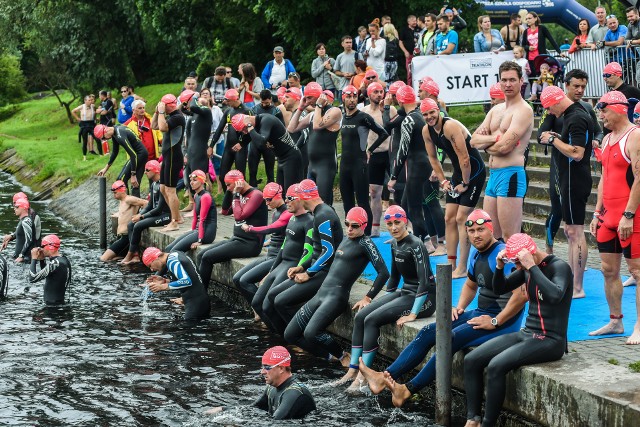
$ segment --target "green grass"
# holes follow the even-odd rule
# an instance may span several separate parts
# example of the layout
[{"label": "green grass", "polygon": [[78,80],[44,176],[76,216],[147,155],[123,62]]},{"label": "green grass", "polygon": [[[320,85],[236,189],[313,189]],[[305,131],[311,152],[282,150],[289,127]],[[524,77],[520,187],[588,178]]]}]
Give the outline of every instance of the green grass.
[{"label": "green grass", "polygon": [[614,358],[610,358],[608,361],[609,364],[615,365],[619,365],[619,361],[618,360]]},{"label": "green grass", "polygon": [[637,361],[628,365],[631,371],[636,373],[640,373],[640,361]]},{"label": "green grass", "polygon": [[449,115],[464,124],[470,132],[474,132],[476,128],[478,128],[483,121],[486,115],[482,105],[474,105],[470,106],[453,106],[449,108]]}]

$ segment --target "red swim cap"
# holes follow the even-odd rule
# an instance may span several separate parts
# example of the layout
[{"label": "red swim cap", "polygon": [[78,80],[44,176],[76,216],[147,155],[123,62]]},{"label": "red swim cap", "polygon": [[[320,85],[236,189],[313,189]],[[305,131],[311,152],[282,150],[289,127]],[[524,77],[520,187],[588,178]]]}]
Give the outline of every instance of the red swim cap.
[{"label": "red swim cap", "polygon": [[290,197],[299,198],[299,185],[300,184],[297,183],[293,184],[287,189],[286,196]]},{"label": "red swim cap", "polygon": [[547,86],[542,92],[540,98],[541,103],[543,108],[548,108],[556,105],[565,98],[564,92],[557,86]]},{"label": "red swim cap", "polygon": [[396,94],[396,98],[399,103],[406,104],[411,104],[417,101],[415,92],[411,86],[405,85],[398,89]]},{"label": "red swim cap", "polygon": [[25,198],[19,198],[13,202],[14,207],[26,209],[30,209],[30,205],[29,201]]},{"label": "red swim cap", "polygon": [[428,93],[429,95],[437,97],[439,96],[440,90],[438,85],[434,80],[430,79],[428,80],[424,80],[420,87],[420,89]]},{"label": "red swim cap", "polygon": [[496,83],[491,86],[489,90],[490,98],[501,99],[505,99],[505,95],[503,91],[502,90],[500,83]]},{"label": "red swim cap", "polygon": [[634,113],[640,113],[640,102],[639,102],[635,105],[634,109]]},{"label": "red swim cap", "polygon": [[57,235],[53,234],[51,234],[44,237],[41,242],[41,247],[45,248],[43,247],[49,246],[55,249],[59,249],[61,244],[61,242]]},{"label": "red swim cap", "polygon": [[605,74],[612,74],[617,76],[622,77],[623,73],[621,65],[617,62],[611,62],[606,65],[603,70],[604,75]]},{"label": "red swim cap", "polygon": [[242,131],[246,126],[245,119],[246,115],[242,114],[237,114],[232,117],[231,122],[233,128],[238,132]]},{"label": "red swim cap", "polygon": [[285,347],[281,346],[275,346],[267,350],[262,357],[262,365],[271,366],[282,366],[286,367],[291,365],[291,355]]},{"label": "red swim cap", "polygon": [[154,173],[159,173],[161,169],[161,166],[159,162],[155,160],[149,160],[145,165],[145,169],[151,171],[156,172]]},{"label": "red swim cap", "polygon": [[396,95],[399,88],[406,85],[403,81],[399,80],[398,80],[394,82],[389,86],[389,91],[392,95]]},{"label": "red swim cap", "polygon": [[183,90],[179,96],[179,99],[182,104],[188,104],[193,96],[197,93],[191,90]]},{"label": "red swim cap", "polygon": [[377,79],[379,76],[377,72],[373,69],[370,69],[365,72],[365,78],[368,79],[371,77],[375,77]]},{"label": "red swim cap", "polygon": [[28,200],[28,198],[26,194],[22,192],[19,192],[13,195],[13,202],[14,202],[18,199],[19,199],[23,198]]},{"label": "red swim cap", "polygon": [[280,86],[277,90],[276,94],[278,99],[281,100],[285,97],[285,93],[287,92],[287,88],[284,86]]},{"label": "red swim cap", "polygon": [[303,200],[308,200],[315,199],[320,197],[319,195],[318,188],[316,184],[313,180],[309,179],[305,179],[299,183],[298,188],[298,196]]},{"label": "red swim cap", "polygon": [[142,257],[142,260],[145,266],[150,267],[151,263],[158,259],[162,252],[161,250],[155,247],[149,247],[145,249],[145,250]]},{"label": "red swim cap", "polygon": [[423,113],[435,109],[439,111],[439,107],[436,101],[431,98],[426,98],[421,101],[420,106],[420,111]]},{"label": "red swim cap", "polygon": [[224,99],[234,101],[239,99],[239,94],[237,90],[232,88],[227,90],[224,95]]},{"label": "red swim cap", "polygon": [[94,126],[93,132],[94,136],[98,139],[104,139],[104,137],[107,126],[101,124]]},{"label": "red swim cap", "polygon": [[264,187],[263,192],[263,196],[266,200],[268,198],[273,199],[278,198],[282,199],[282,187],[278,184],[274,182],[270,182]]},{"label": "red swim cap", "polygon": [[335,98],[335,97],[334,93],[330,90],[324,90],[323,93],[324,94],[329,98],[331,102],[333,102]]},{"label": "red swim cap", "polygon": [[304,90],[304,96],[308,96],[316,98],[320,97],[322,94],[322,87],[316,82],[311,82],[306,85],[306,86]]},{"label": "red swim cap", "polygon": [[384,212],[384,218],[385,222],[392,221],[397,219],[406,223],[408,222],[407,218],[406,213],[399,205],[392,205]]},{"label": "red swim cap", "polygon": [[365,210],[361,207],[357,206],[349,210],[346,216],[347,220],[363,225],[368,223],[368,216]]},{"label": "red swim cap", "polygon": [[351,85],[348,85],[344,87],[342,91],[342,99],[345,100],[348,94],[349,95],[356,95],[358,94],[358,90],[355,86]]},{"label": "red swim cap", "polygon": [[285,90],[285,95],[286,97],[290,97],[296,100],[298,100],[302,99],[302,93],[300,89],[296,87],[295,87],[290,88]]},{"label": "red swim cap", "polygon": [[382,85],[378,82],[374,82],[370,84],[369,84],[367,88],[367,95],[369,96],[375,91],[384,91],[384,89]]},{"label": "red swim cap", "polygon": [[126,184],[121,180],[117,180],[112,184],[111,191],[114,192],[126,192],[127,188],[126,189]]},{"label": "red swim cap", "polygon": [[190,180],[192,177],[196,177],[201,183],[205,183],[206,181],[206,173],[201,170],[193,170],[189,176]]},{"label": "red swim cap", "polygon": [[225,183],[233,183],[240,180],[244,181],[244,177],[243,173],[238,170],[231,170],[225,175],[224,180]]},{"label": "red swim cap", "polygon": [[505,256],[511,259],[517,258],[518,253],[524,248],[532,254],[536,253],[537,246],[533,239],[529,235],[522,233],[518,233],[511,236],[506,243]]},{"label": "red swim cap", "polygon": [[602,103],[607,104],[602,108],[607,108],[619,114],[627,114],[628,108],[628,101],[626,97],[622,92],[616,91],[611,91],[604,94],[600,99],[596,105],[596,108],[598,108],[598,104]]},{"label": "red swim cap", "polygon": [[161,98],[161,102],[165,104],[165,105],[169,105],[172,104],[177,105],[177,98],[172,94],[166,94]]},{"label": "red swim cap", "polygon": [[492,231],[494,230],[493,224],[491,218],[487,212],[481,209],[477,209],[473,211],[472,211],[467,218],[467,221],[471,221],[475,222],[480,219],[484,219],[486,222],[481,225],[484,225]]}]

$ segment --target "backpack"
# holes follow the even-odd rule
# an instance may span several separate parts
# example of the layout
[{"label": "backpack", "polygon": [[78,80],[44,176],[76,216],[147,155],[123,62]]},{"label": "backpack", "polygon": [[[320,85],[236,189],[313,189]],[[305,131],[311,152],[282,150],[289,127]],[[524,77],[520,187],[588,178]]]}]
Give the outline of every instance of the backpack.
[{"label": "backpack", "polygon": [[400,56],[399,39],[395,39],[392,41],[387,40],[386,45],[385,57],[385,61],[396,61]]}]

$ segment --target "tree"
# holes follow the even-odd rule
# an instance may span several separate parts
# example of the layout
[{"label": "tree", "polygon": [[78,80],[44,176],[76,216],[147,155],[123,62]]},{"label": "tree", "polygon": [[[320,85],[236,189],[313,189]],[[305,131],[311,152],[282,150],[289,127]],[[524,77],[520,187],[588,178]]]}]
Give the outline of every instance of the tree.
[{"label": "tree", "polygon": [[13,102],[17,101],[26,95],[24,88],[25,80],[20,68],[19,60],[15,55],[3,54],[0,57],[0,107]]}]

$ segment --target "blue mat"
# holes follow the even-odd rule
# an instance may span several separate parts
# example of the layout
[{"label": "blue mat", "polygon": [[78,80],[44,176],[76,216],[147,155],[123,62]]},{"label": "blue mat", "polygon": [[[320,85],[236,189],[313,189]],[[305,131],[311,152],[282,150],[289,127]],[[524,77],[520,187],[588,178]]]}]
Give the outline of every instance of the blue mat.
[{"label": "blue mat", "polygon": [[[584,286],[587,297],[573,301],[570,311],[568,337],[569,341],[575,341],[596,339],[630,335],[636,320],[636,309],[635,300],[636,286],[624,287],[622,302],[623,321],[626,333],[621,335],[610,335],[594,337],[588,335],[588,333],[605,325],[609,320],[609,311],[604,292],[604,279],[600,270],[590,269],[585,272],[584,279]],[[373,240],[381,252],[388,268],[391,264],[391,255],[390,244],[383,243],[391,238],[389,234],[385,232]],[[452,302],[457,303],[465,278],[453,280],[452,293]],[[446,255],[436,257],[430,257],[431,265],[435,273],[437,264],[443,264],[447,263]],[[368,265],[363,275],[367,279],[375,279],[376,272],[372,266]],[[477,307],[477,298],[470,304],[470,308]],[[591,254],[592,257],[598,254]]]}]

